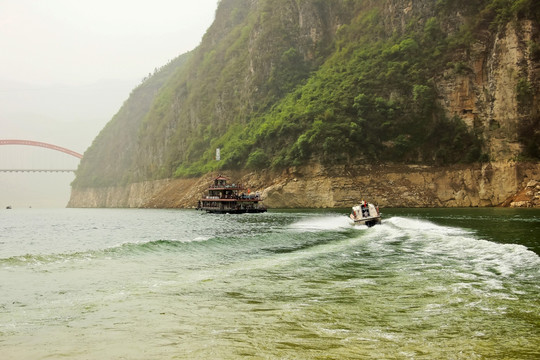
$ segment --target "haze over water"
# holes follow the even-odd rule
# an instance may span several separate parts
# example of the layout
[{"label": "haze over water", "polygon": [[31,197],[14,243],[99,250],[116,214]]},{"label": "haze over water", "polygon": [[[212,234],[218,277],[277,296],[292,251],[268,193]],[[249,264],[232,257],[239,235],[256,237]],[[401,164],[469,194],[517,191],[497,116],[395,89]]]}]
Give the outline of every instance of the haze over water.
[{"label": "haze over water", "polygon": [[0,210],[0,351],[3,359],[95,359],[114,358],[137,359],[235,359],[239,358],[356,359],[538,359],[540,355],[540,210],[499,209],[383,209],[383,225],[368,228],[351,226],[346,210],[319,211],[273,210],[265,214],[213,215],[190,210],[16,209]]}]

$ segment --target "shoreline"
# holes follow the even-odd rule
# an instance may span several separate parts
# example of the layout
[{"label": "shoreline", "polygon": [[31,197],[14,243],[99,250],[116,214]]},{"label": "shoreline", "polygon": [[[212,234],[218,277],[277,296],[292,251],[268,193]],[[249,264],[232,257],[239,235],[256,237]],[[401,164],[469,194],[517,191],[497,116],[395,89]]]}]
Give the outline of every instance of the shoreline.
[{"label": "shoreline", "polygon": [[[364,199],[377,203],[382,207],[403,208],[508,207],[540,207],[540,163],[499,162],[493,163],[439,167],[420,165],[374,165],[326,167],[319,164],[290,168],[278,173],[265,170],[258,172],[226,171],[221,172],[235,181],[242,183],[253,191],[261,192],[264,205],[270,208],[348,208]],[[214,172],[197,178],[147,181],[120,186],[96,188],[72,188],[68,208],[195,208],[198,200],[218,173]]]}]

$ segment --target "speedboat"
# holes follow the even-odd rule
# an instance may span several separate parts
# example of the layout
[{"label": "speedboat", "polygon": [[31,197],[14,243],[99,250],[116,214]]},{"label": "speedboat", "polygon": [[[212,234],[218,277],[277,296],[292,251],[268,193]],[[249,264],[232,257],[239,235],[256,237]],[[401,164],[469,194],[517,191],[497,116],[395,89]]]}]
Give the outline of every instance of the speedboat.
[{"label": "speedboat", "polygon": [[363,225],[370,227],[381,223],[381,214],[378,207],[371,203],[368,203],[362,200],[361,203],[352,207],[352,211],[350,217],[354,222],[354,224]]}]

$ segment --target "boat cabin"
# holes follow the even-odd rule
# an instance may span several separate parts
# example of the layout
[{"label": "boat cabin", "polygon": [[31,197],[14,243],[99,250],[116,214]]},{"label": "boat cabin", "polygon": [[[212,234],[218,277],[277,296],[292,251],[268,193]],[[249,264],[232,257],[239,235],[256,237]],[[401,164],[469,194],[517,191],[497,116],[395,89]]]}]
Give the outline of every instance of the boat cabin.
[{"label": "boat cabin", "polygon": [[221,175],[214,179],[213,184],[207,189],[207,193],[199,200],[197,210],[204,210],[211,213],[252,213],[265,212],[268,210],[260,203],[261,199],[259,192],[252,194],[250,190],[245,188],[240,184],[228,184],[228,178]]}]

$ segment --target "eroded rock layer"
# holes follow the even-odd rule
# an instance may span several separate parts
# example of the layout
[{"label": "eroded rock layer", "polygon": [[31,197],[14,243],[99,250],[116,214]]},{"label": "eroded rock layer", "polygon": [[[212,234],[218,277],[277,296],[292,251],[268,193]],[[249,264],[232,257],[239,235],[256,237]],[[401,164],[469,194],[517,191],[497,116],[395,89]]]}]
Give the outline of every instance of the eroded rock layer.
[{"label": "eroded rock layer", "polygon": [[[410,165],[388,165],[326,168],[319,165],[291,168],[278,174],[269,172],[230,172],[225,174],[236,182],[240,182],[252,191],[261,191],[265,205],[271,208],[334,208],[349,207],[363,199],[377,203],[383,207],[448,207],[517,206],[524,207],[539,206],[540,168],[538,164],[510,162],[468,166],[434,167]],[[115,187],[74,189],[68,207],[193,208],[216,174],[209,174],[199,178],[150,181]]]}]

